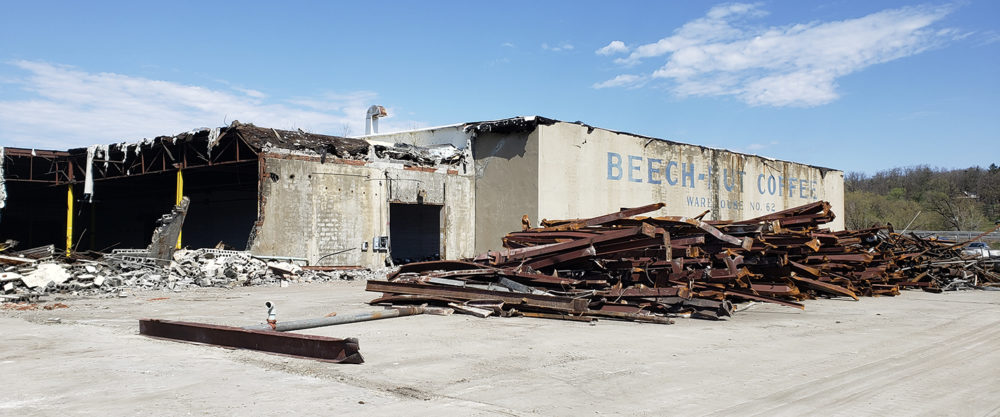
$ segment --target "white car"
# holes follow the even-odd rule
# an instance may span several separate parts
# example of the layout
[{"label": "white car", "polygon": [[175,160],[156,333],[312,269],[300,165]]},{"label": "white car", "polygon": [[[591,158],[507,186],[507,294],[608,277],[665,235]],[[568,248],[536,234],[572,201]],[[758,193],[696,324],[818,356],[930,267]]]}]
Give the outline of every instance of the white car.
[{"label": "white car", "polygon": [[984,242],[971,242],[960,252],[965,256],[975,256],[979,258],[1000,258],[1000,250],[993,250]]}]

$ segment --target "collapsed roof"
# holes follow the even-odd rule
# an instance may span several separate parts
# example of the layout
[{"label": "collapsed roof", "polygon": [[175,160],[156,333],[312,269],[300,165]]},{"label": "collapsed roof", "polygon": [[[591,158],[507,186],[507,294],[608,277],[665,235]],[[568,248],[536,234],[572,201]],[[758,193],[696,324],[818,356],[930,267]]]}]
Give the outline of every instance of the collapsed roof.
[{"label": "collapsed roof", "polygon": [[[288,153],[319,157],[323,163],[329,158],[356,160],[392,160],[421,165],[455,165],[462,162],[464,155],[457,149],[450,146],[421,147],[407,144],[374,144],[365,140],[312,133],[301,130],[285,130],[255,126],[234,121],[227,127],[197,129],[171,136],[160,136],[135,142],[125,142],[71,149],[67,151],[50,151],[15,148],[2,148],[4,163],[0,168],[6,180],[25,180],[51,182],[74,182],[88,175],[86,168],[92,166],[96,169],[89,175],[101,178],[228,163],[255,161],[260,153]],[[11,162],[20,157],[29,158],[45,158],[49,165],[42,168],[22,168]]]},{"label": "collapsed roof", "polygon": [[262,154],[291,154],[318,158],[321,163],[337,159],[344,160],[383,161],[422,166],[459,166],[465,159],[466,153],[450,145],[423,147],[406,144],[381,144],[358,139],[312,133],[301,130],[284,130],[257,126],[234,121],[229,126],[197,129],[171,136],[160,136],[135,142],[124,142],[58,151],[0,147],[0,209],[5,205],[5,182],[27,182],[57,184],[84,182],[84,195],[93,195],[93,181],[98,180],[218,165],[256,162]]}]

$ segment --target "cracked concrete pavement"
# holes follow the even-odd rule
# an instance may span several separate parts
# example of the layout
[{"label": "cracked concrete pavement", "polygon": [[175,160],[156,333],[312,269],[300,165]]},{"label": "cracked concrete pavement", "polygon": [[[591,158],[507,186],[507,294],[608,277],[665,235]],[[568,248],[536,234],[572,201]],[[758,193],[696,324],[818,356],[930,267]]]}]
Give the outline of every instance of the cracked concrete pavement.
[{"label": "cracked concrete pavement", "polygon": [[280,321],[375,309],[363,303],[377,295],[364,292],[364,283],[347,281],[274,287],[200,288],[178,292],[136,292],[127,298],[62,298],[67,308],[28,311],[0,310],[0,372],[6,384],[0,392],[0,415],[264,415],[290,412],[296,415],[644,415],[998,415],[1000,405],[1000,292],[974,291],[941,294],[907,291],[898,297],[806,301],[806,311],[757,303],[724,322],[681,319],[671,326],[602,320],[594,325],[545,319],[415,316],[307,330],[301,333],[359,338],[365,365],[340,365],[255,352],[152,339],[138,335],[138,318],[156,318],[236,325],[256,324],[266,319],[265,300],[277,303]]}]

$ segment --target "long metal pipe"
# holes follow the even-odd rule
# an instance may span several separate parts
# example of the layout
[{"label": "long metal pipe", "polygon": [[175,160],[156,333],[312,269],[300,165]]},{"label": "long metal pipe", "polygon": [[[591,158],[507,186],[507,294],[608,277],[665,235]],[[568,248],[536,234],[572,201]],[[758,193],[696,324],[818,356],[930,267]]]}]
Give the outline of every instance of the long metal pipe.
[{"label": "long metal pipe", "polygon": [[[340,315],[328,317],[281,322],[277,322],[273,330],[279,331],[283,332],[327,326],[398,317],[422,314],[425,312],[424,307],[399,307],[380,311],[356,313],[347,315]],[[270,324],[258,324],[260,325],[247,326],[242,328],[249,330],[272,330]]]}]

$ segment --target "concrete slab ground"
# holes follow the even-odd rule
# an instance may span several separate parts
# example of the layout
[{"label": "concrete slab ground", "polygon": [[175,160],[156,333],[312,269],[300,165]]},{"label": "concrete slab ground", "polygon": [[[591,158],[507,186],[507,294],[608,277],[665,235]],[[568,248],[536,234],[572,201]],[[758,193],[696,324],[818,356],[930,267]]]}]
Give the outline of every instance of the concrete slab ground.
[{"label": "concrete slab ground", "polygon": [[358,337],[365,365],[340,365],[252,352],[139,337],[137,320],[146,317],[236,325],[254,324],[265,320],[265,300],[277,304],[280,320],[318,317],[334,311],[345,313],[370,309],[363,281],[271,287],[192,290],[178,293],[140,292],[121,299],[79,298],[63,300],[68,309],[0,312],[0,415],[374,415],[640,415],[760,415],[923,415],[990,416],[1000,414],[1000,292],[976,291],[942,294],[907,291],[900,297],[809,301],[805,311],[757,303],[726,322],[681,319],[671,326],[601,320],[596,325],[542,319],[415,316],[302,331],[332,337]]}]

